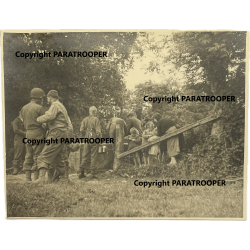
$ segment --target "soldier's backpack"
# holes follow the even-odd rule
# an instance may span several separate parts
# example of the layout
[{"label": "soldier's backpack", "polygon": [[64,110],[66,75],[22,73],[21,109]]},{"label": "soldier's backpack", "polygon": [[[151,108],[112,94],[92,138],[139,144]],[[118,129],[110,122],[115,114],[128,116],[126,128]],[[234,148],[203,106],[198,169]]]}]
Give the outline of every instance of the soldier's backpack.
[{"label": "soldier's backpack", "polygon": [[86,128],[87,126],[86,131],[86,138],[96,138],[97,136],[96,130],[94,126],[93,125],[92,123],[91,125],[90,118],[91,117],[87,117],[87,124]]}]

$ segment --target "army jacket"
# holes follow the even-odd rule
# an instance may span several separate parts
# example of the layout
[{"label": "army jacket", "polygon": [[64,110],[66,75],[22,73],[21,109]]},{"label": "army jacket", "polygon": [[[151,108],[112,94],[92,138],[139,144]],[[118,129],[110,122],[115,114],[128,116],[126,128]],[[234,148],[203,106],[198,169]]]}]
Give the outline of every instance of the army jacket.
[{"label": "army jacket", "polygon": [[48,125],[49,130],[51,131],[55,129],[59,129],[67,131],[68,130],[73,130],[73,128],[71,122],[69,118],[66,110],[63,104],[57,100],[51,104],[51,105],[48,111],[45,112],[45,114],[37,118],[37,122],[41,124],[43,123],[47,123]]},{"label": "army jacket", "polygon": [[20,118],[19,116],[10,124],[12,124],[14,133],[15,133],[15,137],[14,140],[15,142],[19,142],[22,143],[23,138],[27,137],[26,136],[26,134],[23,122]]},{"label": "army jacket", "polygon": [[81,123],[81,125],[80,129],[81,135],[85,136],[85,138],[101,138],[101,127],[100,122],[98,118],[92,115],[87,116],[89,117],[85,117]]}]

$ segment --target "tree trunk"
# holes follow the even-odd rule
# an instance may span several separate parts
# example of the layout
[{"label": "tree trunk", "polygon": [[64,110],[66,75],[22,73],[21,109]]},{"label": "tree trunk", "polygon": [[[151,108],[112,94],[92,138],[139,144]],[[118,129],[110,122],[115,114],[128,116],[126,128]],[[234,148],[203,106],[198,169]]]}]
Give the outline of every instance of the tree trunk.
[{"label": "tree trunk", "polygon": [[[223,118],[221,118],[214,122],[214,123],[212,127],[211,134],[216,136],[219,138],[221,138],[222,135],[224,130],[224,123]],[[226,105],[225,107],[226,102],[221,102],[215,101],[215,104],[213,112],[217,115],[222,115],[224,110],[225,110]],[[215,82],[212,84],[211,85],[211,89],[213,93],[214,96],[219,96],[223,95],[221,91],[218,88],[219,84]]]}]

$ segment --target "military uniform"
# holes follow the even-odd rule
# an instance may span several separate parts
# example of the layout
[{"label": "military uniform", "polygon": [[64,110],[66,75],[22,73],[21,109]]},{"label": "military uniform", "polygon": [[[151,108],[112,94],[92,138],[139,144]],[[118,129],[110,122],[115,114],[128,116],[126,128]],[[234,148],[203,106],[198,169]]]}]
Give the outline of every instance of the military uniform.
[{"label": "military uniform", "polygon": [[115,151],[116,135],[116,123],[117,121],[123,123],[123,127],[124,129],[123,133],[126,137],[127,133],[127,127],[126,123],[123,119],[116,117],[113,118],[112,117],[108,124],[106,129],[109,130],[109,134],[110,138],[114,138],[114,144],[112,144],[113,151],[114,149]]},{"label": "military uniform", "polygon": [[111,119],[107,126],[108,131],[109,129],[109,134],[110,138],[115,138],[116,132],[116,122],[119,121],[123,123],[124,125],[124,135],[127,135],[127,127],[126,123],[123,119],[116,117],[115,117]]},{"label": "military uniform", "polygon": [[[97,156],[98,152],[99,144],[95,144],[85,143],[84,146],[83,150],[81,166],[80,167],[81,171],[85,172],[87,171],[94,175],[96,171]],[[89,115],[89,116],[84,118],[81,124],[80,131],[85,137],[86,138],[101,138],[101,128],[99,119],[93,115]]]},{"label": "military uniform", "polygon": [[22,168],[23,161],[24,163],[25,153],[25,145],[23,142],[23,138],[27,137],[26,136],[26,134],[23,122],[20,117],[17,117],[12,123],[13,129],[15,134],[14,141],[14,158],[12,162],[14,170],[15,169],[17,168],[17,173],[21,165]]},{"label": "military uniform", "polygon": [[37,160],[38,164],[38,169],[44,168],[47,169],[51,167],[54,160],[54,166],[61,176],[64,173],[66,164],[65,162],[66,160],[65,154],[66,150],[66,144],[61,142],[61,138],[67,138],[67,131],[72,129],[72,125],[69,118],[66,110],[62,103],[57,100],[52,103],[50,108],[44,115],[37,118],[37,122],[41,124],[42,123],[48,123],[49,132],[46,139],[53,140],[58,139],[58,143],[52,143],[49,145],[45,145],[42,151]]},{"label": "military uniform", "polygon": [[129,134],[130,132],[129,133],[130,129],[134,127],[135,128],[139,131],[139,134],[141,137],[142,133],[141,121],[135,117],[132,117],[128,119],[127,122],[127,130]]},{"label": "military uniform", "polygon": [[[79,144],[75,144],[69,143],[71,144],[66,144],[66,147],[63,148],[65,164],[65,177],[68,178],[69,169],[70,167],[69,160],[69,156],[71,152],[74,152],[79,150],[80,146]],[[54,172],[57,165],[57,163],[55,159],[54,162],[52,164],[51,169],[48,173],[48,176],[51,181],[53,177],[53,175],[56,180],[58,176]],[[67,131],[67,138],[72,138],[74,137],[73,132],[73,127],[72,125],[72,130],[69,128]],[[70,118],[68,116],[69,120],[70,124],[71,124]]]},{"label": "military uniform", "polygon": [[[26,131],[26,138],[29,139],[44,139],[45,134],[45,130],[43,129],[42,124],[37,122],[37,118],[42,115],[44,114],[44,108],[33,100],[31,100],[31,102],[23,107],[21,111],[21,116],[23,119],[24,127]],[[38,156],[41,152],[44,146],[44,144],[34,145],[26,144],[26,151],[25,160],[23,165],[23,169],[26,170],[37,170],[37,158]]]}]

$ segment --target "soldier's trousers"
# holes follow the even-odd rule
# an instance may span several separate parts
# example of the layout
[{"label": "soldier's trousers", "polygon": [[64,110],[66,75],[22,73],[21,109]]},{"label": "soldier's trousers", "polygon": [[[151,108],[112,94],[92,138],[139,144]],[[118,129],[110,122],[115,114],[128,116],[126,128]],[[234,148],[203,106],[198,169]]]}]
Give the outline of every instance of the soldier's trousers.
[{"label": "soldier's trousers", "polygon": [[14,158],[12,162],[13,166],[13,167],[17,167],[19,168],[23,164],[25,157],[25,144],[21,142],[18,142],[14,141]]},{"label": "soldier's trousers", "polygon": [[[37,170],[37,159],[42,150],[44,146],[44,144],[34,145],[26,144],[26,151],[25,160],[23,164],[23,170]],[[28,139],[44,139],[44,130],[42,129],[33,129],[35,130],[30,130],[26,132],[26,135]]]},{"label": "soldier's trousers", "polygon": [[65,143],[61,143],[61,138],[66,138],[66,131],[61,129],[55,129],[51,131],[50,131],[46,139],[53,140],[58,139],[58,143],[52,143],[48,145],[45,145],[40,155],[38,156],[37,161],[38,169],[43,168],[49,169],[53,167],[60,173],[58,174],[63,174],[65,170],[66,163],[66,159],[65,155],[66,145]]},{"label": "soldier's trousers", "polygon": [[83,152],[82,156],[82,160],[80,168],[81,171],[90,172],[91,174],[95,174],[97,166],[96,167],[97,161],[98,151],[99,145],[97,144],[86,144],[88,143],[84,144]]},{"label": "soldier's trousers", "polygon": [[[70,150],[67,144],[66,147],[63,147],[64,157],[65,167],[67,168],[71,167],[69,165],[69,160]],[[50,166],[48,166],[49,169],[53,169],[56,170],[57,166],[57,160],[56,158]]]}]

